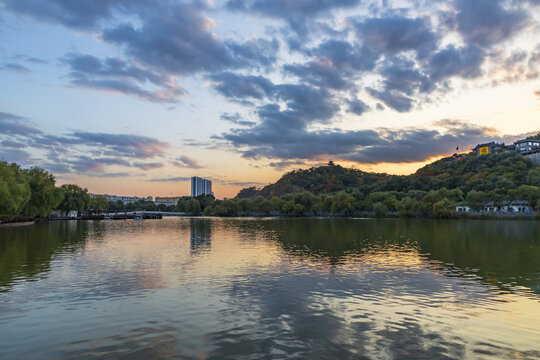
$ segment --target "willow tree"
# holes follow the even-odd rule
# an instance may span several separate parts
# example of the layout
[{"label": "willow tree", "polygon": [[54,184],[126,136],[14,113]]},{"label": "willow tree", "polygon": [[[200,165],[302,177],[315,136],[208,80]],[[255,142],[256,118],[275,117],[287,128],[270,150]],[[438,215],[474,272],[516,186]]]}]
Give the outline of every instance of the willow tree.
[{"label": "willow tree", "polygon": [[23,170],[16,164],[9,164],[6,162],[0,162],[0,215],[19,215],[22,213],[23,209],[30,199],[31,195],[31,192],[27,177]]},{"label": "willow tree", "polygon": [[73,211],[82,212],[89,209],[91,204],[91,199],[87,189],[84,189],[76,185],[72,184],[65,184],[60,187],[63,194],[63,198],[57,208],[63,211]]},{"label": "willow tree", "polygon": [[51,211],[57,207],[63,199],[63,195],[61,189],[55,187],[55,179],[53,175],[44,169],[38,168],[34,168],[25,171],[31,191],[31,196],[23,211],[25,215],[46,217],[46,216],[50,215]]}]

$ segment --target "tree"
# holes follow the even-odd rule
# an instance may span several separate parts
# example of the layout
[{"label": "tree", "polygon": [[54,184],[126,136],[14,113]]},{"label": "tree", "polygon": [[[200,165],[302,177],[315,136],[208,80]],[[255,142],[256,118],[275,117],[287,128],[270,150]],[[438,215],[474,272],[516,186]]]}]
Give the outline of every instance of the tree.
[{"label": "tree", "polygon": [[51,214],[52,209],[56,208],[62,200],[62,194],[61,190],[55,187],[55,180],[53,175],[45,170],[37,167],[25,171],[30,189],[31,193],[30,199],[25,206],[23,211],[24,215],[45,217]]},{"label": "tree", "polygon": [[404,197],[398,204],[398,208],[399,216],[402,217],[412,217],[417,214],[418,208],[418,204],[419,202],[414,198],[408,197]]},{"label": "tree", "polygon": [[95,197],[91,199],[91,207],[94,211],[99,213],[100,212],[108,207],[108,201],[106,197],[104,196],[95,196]]},{"label": "tree", "polygon": [[283,204],[282,209],[281,209],[283,213],[288,214],[295,214],[295,210],[296,210],[294,201],[293,200],[289,200]]},{"label": "tree", "polygon": [[382,217],[386,216],[387,212],[387,208],[382,202],[378,202],[374,204],[373,205],[373,212],[376,217]]},{"label": "tree", "polygon": [[69,211],[73,211],[82,212],[89,209],[91,204],[91,199],[86,188],[82,188],[76,185],[72,184],[65,184],[60,187],[63,195],[63,198],[57,208],[65,212]]},{"label": "tree", "polygon": [[17,164],[9,164],[6,162],[0,162],[0,214],[13,215],[20,215],[31,197],[31,191],[27,177]]},{"label": "tree", "polygon": [[201,206],[199,202],[196,198],[191,198],[188,202],[187,204],[186,211],[191,214],[191,215],[196,216],[200,215],[201,210]]},{"label": "tree", "polygon": [[433,215],[438,218],[449,218],[454,216],[455,214],[455,205],[446,198],[443,199],[433,204]]},{"label": "tree", "polygon": [[487,198],[487,196],[484,192],[472,190],[467,194],[466,199],[467,202],[469,207],[477,211],[482,209]]}]

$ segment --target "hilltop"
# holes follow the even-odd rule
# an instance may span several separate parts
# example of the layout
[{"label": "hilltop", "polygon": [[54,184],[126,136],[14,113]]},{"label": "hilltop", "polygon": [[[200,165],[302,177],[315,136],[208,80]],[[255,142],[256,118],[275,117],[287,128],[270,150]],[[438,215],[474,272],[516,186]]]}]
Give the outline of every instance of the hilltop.
[{"label": "hilltop", "polygon": [[461,157],[456,156],[439,160],[425,166],[413,174],[404,176],[365,172],[357,169],[345,168],[332,162],[325,166],[307,169],[294,170],[283,175],[276,183],[268,185],[261,189],[249,188],[243,189],[238,193],[237,198],[249,198],[262,197],[268,199],[289,194],[308,192],[314,195],[333,194],[341,191],[361,193],[365,196],[374,192],[394,192],[407,193],[411,191],[425,191],[444,189],[459,189],[465,194],[473,190],[487,192],[493,192],[498,196],[506,197],[509,191],[518,188],[522,185],[540,186],[540,171],[533,162],[515,152],[509,152],[501,154],[492,154],[479,157],[472,155]]}]

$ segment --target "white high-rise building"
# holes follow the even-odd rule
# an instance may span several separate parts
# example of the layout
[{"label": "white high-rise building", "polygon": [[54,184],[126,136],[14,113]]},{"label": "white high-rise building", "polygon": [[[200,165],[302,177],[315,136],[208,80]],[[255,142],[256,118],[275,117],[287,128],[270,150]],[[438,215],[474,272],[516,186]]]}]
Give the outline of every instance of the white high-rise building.
[{"label": "white high-rise building", "polygon": [[191,180],[191,196],[193,197],[201,195],[213,195],[212,188],[212,182],[209,180],[198,177],[192,177]]}]

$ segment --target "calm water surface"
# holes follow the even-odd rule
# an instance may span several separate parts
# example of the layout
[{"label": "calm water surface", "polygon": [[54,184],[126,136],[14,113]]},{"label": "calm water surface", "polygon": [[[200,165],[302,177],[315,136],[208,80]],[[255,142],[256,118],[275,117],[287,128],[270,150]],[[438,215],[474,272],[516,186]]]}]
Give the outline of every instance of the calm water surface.
[{"label": "calm water surface", "polygon": [[196,359],[362,359],[439,359],[450,358],[498,359],[511,358],[540,359],[540,222],[329,219],[221,219],[171,218],[145,221],[56,222],[15,228],[0,228],[0,359],[161,358]]}]

